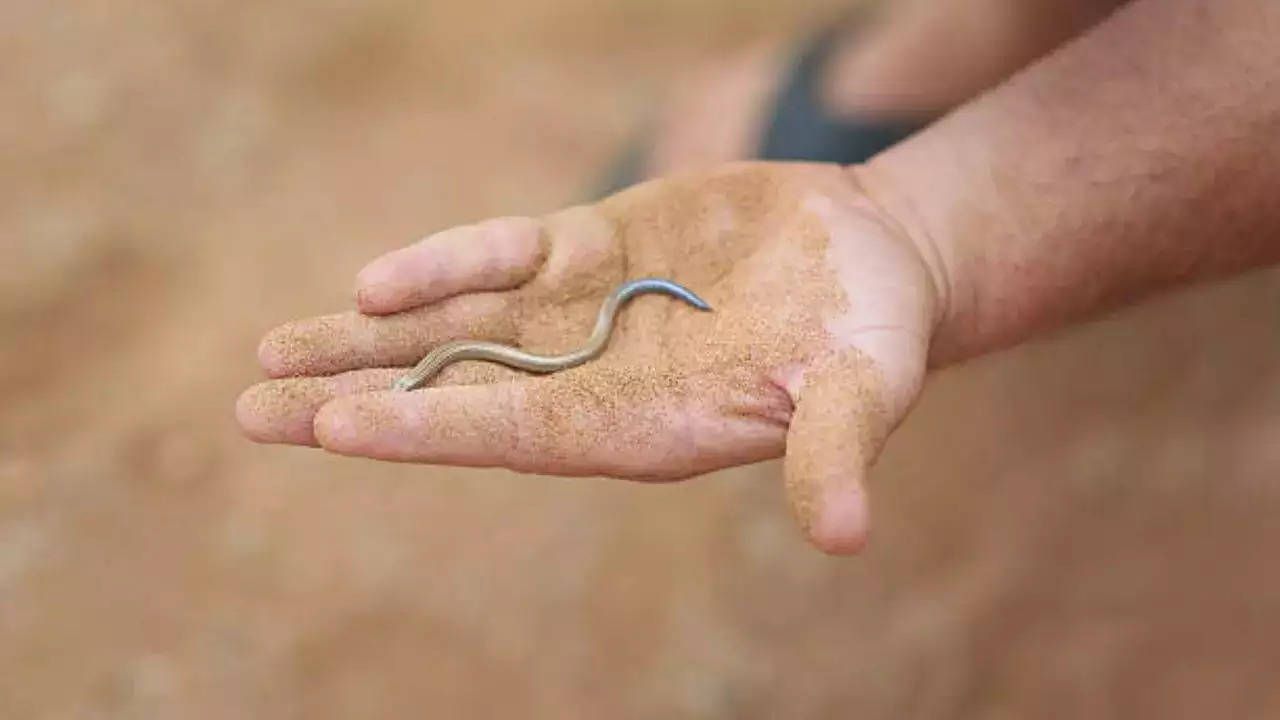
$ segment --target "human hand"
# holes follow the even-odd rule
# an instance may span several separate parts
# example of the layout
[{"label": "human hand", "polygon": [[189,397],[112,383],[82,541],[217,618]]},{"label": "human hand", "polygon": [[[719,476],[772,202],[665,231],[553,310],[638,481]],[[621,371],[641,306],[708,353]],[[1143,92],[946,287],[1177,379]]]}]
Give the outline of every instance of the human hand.
[{"label": "human hand", "polygon": [[[929,257],[860,189],[855,171],[827,165],[753,163],[645,183],[591,206],[573,208],[541,218],[504,218],[445,231],[373,261],[358,275],[356,296],[360,312],[298,320],[269,332],[259,350],[260,363],[271,379],[244,392],[236,411],[245,433],[257,441],[317,445],[336,453],[399,461],[503,468],[560,475],[604,475],[641,480],[673,480],[784,455],[787,495],[810,540],[829,553],[855,553],[865,542],[868,526],[863,478],[891,430],[899,423],[920,391],[940,296]],[[604,296],[623,281],[645,276],[670,277],[708,300],[715,312],[705,314],[664,296],[639,297],[621,312],[606,354],[589,364],[548,376],[529,376],[488,363],[451,365],[428,389],[405,393],[388,391],[394,381],[439,342],[463,338],[492,339],[543,354],[581,346]]]}]

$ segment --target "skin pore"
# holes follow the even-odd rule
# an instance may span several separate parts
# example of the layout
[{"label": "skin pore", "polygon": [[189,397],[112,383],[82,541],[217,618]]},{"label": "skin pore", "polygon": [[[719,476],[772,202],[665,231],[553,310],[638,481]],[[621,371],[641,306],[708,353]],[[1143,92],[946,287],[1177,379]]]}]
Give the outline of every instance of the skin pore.
[{"label": "skin pore", "polygon": [[[830,553],[853,553],[865,543],[869,526],[862,481],[884,440],[913,405],[928,367],[944,366],[1185,281],[1217,276],[1280,260],[1280,156],[1272,140],[1280,129],[1280,7],[1265,0],[1136,0],[1090,32],[930,128],[860,167],[744,163],[645,183],[604,201],[539,218],[506,218],[446,231],[372,262],[358,277],[358,312],[287,323],[264,338],[259,359],[272,380],[245,391],[237,410],[246,434],[259,441],[319,445],[334,452],[400,461],[506,467],[529,472],[671,480],[785,454],[785,482],[799,522],[814,543]],[[707,315],[655,297],[637,299],[622,315],[609,350],[599,361],[552,376],[532,378],[489,365],[451,366],[432,390],[393,394],[383,389],[437,342],[466,337],[486,338],[545,353],[578,346],[602,299],[619,281],[648,275],[669,277],[703,295],[717,311]]]},{"label": "skin pore", "polygon": [[1032,335],[1182,283],[1221,276],[1280,261],[1280,206],[1274,191],[1280,184],[1280,147],[1273,141],[1280,129],[1280,6],[1265,0],[1136,0],[1088,33],[1012,78],[996,91],[962,107],[930,129],[881,154],[856,172],[882,205],[920,244],[934,248],[948,313],[932,342],[931,365],[940,366],[1015,343]]}]

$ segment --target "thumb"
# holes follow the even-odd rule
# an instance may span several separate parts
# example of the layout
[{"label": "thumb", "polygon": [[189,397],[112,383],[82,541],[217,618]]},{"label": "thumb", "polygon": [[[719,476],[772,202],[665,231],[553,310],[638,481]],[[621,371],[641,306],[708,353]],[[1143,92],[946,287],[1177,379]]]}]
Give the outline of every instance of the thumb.
[{"label": "thumb", "polygon": [[873,360],[854,349],[820,358],[804,371],[801,387],[792,393],[796,406],[788,431],[784,472],[786,489],[794,514],[811,542],[826,553],[841,555],[855,554],[865,546],[870,526],[864,479],[894,424],[884,401],[885,385]]}]

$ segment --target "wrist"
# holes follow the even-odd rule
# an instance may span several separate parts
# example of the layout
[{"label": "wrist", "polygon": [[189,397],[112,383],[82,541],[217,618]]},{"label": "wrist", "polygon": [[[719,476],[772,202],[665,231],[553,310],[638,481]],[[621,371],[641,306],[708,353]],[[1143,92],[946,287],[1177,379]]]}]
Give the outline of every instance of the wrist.
[{"label": "wrist", "polygon": [[961,173],[936,153],[924,153],[914,148],[907,152],[886,152],[866,163],[848,168],[859,188],[883,215],[887,224],[912,246],[929,273],[934,290],[934,322],[930,340],[929,367],[941,367],[977,354],[976,308],[978,283],[974,276],[980,264],[957,235],[959,209]]}]

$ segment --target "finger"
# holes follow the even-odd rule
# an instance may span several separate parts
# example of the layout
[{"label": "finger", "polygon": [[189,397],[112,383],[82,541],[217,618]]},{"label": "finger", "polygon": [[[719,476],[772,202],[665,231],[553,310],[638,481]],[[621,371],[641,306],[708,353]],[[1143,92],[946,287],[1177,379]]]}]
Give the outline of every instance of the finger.
[{"label": "finger", "polygon": [[289,378],[260,383],[243,392],[236,403],[236,417],[245,436],[257,442],[316,446],[311,424],[316,411],[331,399],[342,395],[387,389],[404,371],[395,369],[373,369],[326,377]]},{"label": "finger", "polygon": [[410,246],[386,254],[369,263],[357,276],[356,296],[358,309],[363,313],[381,315],[400,312],[464,292],[495,291],[518,287],[535,275],[546,255],[540,223],[533,218],[501,218],[474,225],[453,228],[430,236]]},{"label": "finger", "polygon": [[883,398],[883,385],[877,368],[867,357],[854,350],[819,361],[805,371],[787,437],[784,473],[788,496],[797,519],[812,543],[827,553],[842,555],[855,554],[866,544],[869,530],[868,506],[864,480],[892,426]]},{"label": "finger", "polygon": [[511,343],[515,334],[515,299],[509,295],[485,293],[449,299],[439,304],[388,317],[370,317],[354,312],[310,318],[285,324],[267,333],[258,349],[259,362],[269,377],[281,377],[331,374],[354,369],[413,365],[437,343],[470,337]]},{"label": "finger", "polygon": [[322,446],[334,452],[390,460],[466,466],[501,466],[520,471],[564,475],[605,475],[642,479],[677,479],[725,466],[730,437],[746,437],[748,444],[765,445],[754,436],[776,431],[776,427],[759,430],[745,420],[719,418],[707,410],[682,379],[651,370],[594,366],[549,377],[488,385],[446,388],[410,393],[380,393],[340,398],[324,406],[315,418],[315,436]]},{"label": "finger", "polygon": [[[246,436],[255,442],[317,446],[313,430],[314,415],[325,404],[338,397],[386,390],[404,373],[403,369],[379,368],[349,372],[334,376],[287,378],[260,383],[243,392],[236,404],[236,418]],[[446,368],[434,382],[433,386],[443,386],[499,382],[518,376],[518,372],[498,365],[477,362],[456,364]]]}]

